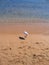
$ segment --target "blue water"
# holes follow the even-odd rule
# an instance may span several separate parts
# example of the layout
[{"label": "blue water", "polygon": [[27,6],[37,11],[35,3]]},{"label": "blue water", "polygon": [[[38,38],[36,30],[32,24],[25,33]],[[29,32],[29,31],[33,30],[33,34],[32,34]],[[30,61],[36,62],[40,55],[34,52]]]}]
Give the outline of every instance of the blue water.
[{"label": "blue water", "polygon": [[13,17],[18,18],[16,17],[23,18],[40,18],[49,19],[49,0],[0,0],[0,18],[3,18],[1,17],[5,18],[8,17],[6,18],[10,17],[8,18],[12,17],[15,18]]}]

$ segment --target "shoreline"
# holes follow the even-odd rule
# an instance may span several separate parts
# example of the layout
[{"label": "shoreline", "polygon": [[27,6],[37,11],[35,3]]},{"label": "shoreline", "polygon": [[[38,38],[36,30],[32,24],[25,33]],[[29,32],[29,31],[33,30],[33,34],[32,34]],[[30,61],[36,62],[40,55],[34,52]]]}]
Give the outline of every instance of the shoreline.
[{"label": "shoreline", "polygon": [[0,24],[8,23],[6,24],[13,23],[31,23],[29,22],[34,23],[49,23],[49,19],[46,19],[42,18],[44,19],[40,18],[8,18],[4,17],[6,18],[0,18]]},{"label": "shoreline", "polygon": [[0,33],[1,33],[5,34],[3,33],[8,34],[20,34],[24,32],[25,31],[27,31],[31,34],[41,34],[46,33],[47,34],[48,33],[49,35],[49,24],[47,23],[18,23],[14,24],[4,24],[0,25]]},{"label": "shoreline", "polygon": [[20,34],[24,32],[25,31],[27,31],[31,34],[44,34],[42,33],[47,34],[49,34],[49,23],[47,22],[46,24],[46,21],[41,19],[33,18],[35,19],[29,19],[31,20],[27,19],[23,19],[17,18],[19,19],[7,19],[3,20],[5,19],[0,20],[0,22],[3,22],[1,23],[0,24],[0,33],[3,34]]}]

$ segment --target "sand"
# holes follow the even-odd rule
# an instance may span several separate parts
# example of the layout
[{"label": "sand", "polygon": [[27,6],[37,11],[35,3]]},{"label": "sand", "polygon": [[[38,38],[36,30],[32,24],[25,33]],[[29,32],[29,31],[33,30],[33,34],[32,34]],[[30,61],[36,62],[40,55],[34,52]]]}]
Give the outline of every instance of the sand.
[{"label": "sand", "polygon": [[[16,24],[6,24],[2,25],[4,24],[0,25],[0,65],[49,65],[49,27],[48,29],[49,25],[48,27],[47,22],[46,25],[42,23],[37,24],[37,23],[32,24],[30,25],[31,24],[26,24],[26,23],[22,25],[23,24],[19,25],[18,22],[16,26]],[[23,32],[25,30],[27,30],[29,33],[28,37],[24,40],[19,38],[20,37],[24,37]]]},{"label": "sand", "polygon": [[0,34],[0,65],[47,65],[45,64],[49,65],[49,35],[35,34],[29,34],[29,35],[25,40],[19,39],[19,36],[22,36],[22,34],[17,35],[15,34]]}]

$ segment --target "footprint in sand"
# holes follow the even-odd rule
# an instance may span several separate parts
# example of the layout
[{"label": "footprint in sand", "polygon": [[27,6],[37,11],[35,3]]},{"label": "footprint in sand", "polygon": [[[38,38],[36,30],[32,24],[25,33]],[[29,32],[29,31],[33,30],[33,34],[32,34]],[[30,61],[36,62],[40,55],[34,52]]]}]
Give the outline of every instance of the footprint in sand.
[{"label": "footprint in sand", "polygon": [[36,44],[42,44],[42,42],[36,42]]},{"label": "footprint in sand", "polygon": [[36,58],[38,56],[35,54],[33,54],[33,58]]},{"label": "footprint in sand", "polygon": [[31,49],[31,46],[28,46],[28,49]]},{"label": "footprint in sand", "polygon": [[18,49],[22,49],[24,47],[18,47]]},{"label": "footprint in sand", "polygon": [[39,44],[39,42],[36,42],[36,44]]},{"label": "footprint in sand", "polygon": [[27,45],[23,46],[18,47],[18,49],[22,49],[27,47]]},{"label": "footprint in sand", "polygon": [[45,48],[45,50],[49,50],[49,48]]},{"label": "footprint in sand", "polygon": [[8,48],[3,48],[0,50],[12,50],[12,48],[10,47]]},{"label": "footprint in sand", "polygon": [[2,48],[1,50],[1,54],[2,53],[6,55],[10,54],[8,52],[12,50],[12,48]]},{"label": "footprint in sand", "polygon": [[49,51],[49,48],[43,48],[45,49],[40,49],[44,51]]},{"label": "footprint in sand", "polygon": [[22,54],[20,51],[19,54]]}]

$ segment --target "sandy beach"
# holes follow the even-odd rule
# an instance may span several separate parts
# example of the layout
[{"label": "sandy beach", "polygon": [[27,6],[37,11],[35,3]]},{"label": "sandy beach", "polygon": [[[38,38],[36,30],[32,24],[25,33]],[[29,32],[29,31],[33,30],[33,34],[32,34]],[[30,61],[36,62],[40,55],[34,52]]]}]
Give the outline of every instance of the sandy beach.
[{"label": "sandy beach", "polygon": [[[49,65],[49,0],[0,0],[0,65]],[[26,33],[26,37],[25,35]]]},{"label": "sandy beach", "polygon": [[33,34],[31,34],[24,40],[19,39],[19,36],[22,36],[22,34],[16,34],[18,35],[14,34],[0,34],[0,65],[47,65],[45,64],[49,65],[49,35]]},{"label": "sandy beach", "polygon": [[[21,22],[19,26],[18,22],[16,26],[16,24],[4,24],[0,25],[0,65],[49,65],[49,24],[48,26],[46,22],[44,25],[43,23],[37,23],[39,24],[35,23],[32,24],[31,22],[31,24],[27,23],[29,24],[24,23],[23,25]],[[29,34],[27,38],[24,40],[18,38],[21,36],[23,37],[24,36],[23,32],[25,31],[23,30],[27,30]]]}]

